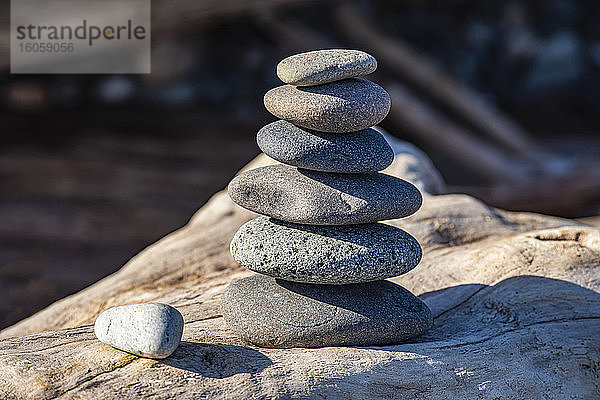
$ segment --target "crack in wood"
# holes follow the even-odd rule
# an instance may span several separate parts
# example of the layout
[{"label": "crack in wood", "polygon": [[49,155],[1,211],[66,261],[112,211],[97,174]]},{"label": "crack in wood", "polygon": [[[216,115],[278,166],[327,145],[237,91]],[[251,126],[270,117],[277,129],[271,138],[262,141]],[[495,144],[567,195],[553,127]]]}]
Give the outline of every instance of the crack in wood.
[{"label": "crack in wood", "polygon": [[[584,317],[570,318],[558,319],[552,320],[540,321],[525,325],[521,327],[509,329],[488,337],[480,340],[470,342],[453,344],[451,345],[435,347],[436,350],[443,349],[448,349],[455,348],[484,343],[488,341],[504,335],[510,333],[522,330],[527,329],[533,326],[548,324],[553,323],[574,322],[590,320],[600,320],[600,316],[592,316],[588,317]],[[435,341],[428,341],[426,342],[420,342],[423,343],[435,343]]]},{"label": "crack in wood", "polygon": [[195,320],[185,322],[186,325],[194,323],[199,322],[210,320],[223,317],[219,314],[217,315],[211,316]]},{"label": "crack in wood", "polygon": [[131,356],[132,358],[123,364],[117,366],[107,371],[103,371],[99,373],[89,377],[83,379],[72,387],[67,389],[61,393],[51,398],[56,399],[62,397],[68,393],[78,389],[83,385],[95,379],[100,376],[113,372],[114,372],[127,366],[140,358],[132,355]]}]

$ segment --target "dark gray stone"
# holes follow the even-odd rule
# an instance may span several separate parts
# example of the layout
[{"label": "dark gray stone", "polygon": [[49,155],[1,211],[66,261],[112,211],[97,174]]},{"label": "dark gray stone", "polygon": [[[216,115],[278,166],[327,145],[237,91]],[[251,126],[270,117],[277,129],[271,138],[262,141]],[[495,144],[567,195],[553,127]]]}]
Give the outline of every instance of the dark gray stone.
[{"label": "dark gray stone", "polygon": [[277,117],[288,121],[296,125],[319,131],[339,133],[358,131],[375,125],[382,121],[390,110],[391,102],[389,95],[383,88],[368,80],[357,78],[344,80],[315,86],[301,87],[286,85],[269,90],[264,97],[264,104],[268,111]]},{"label": "dark gray stone", "polygon": [[113,307],[100,314],[96,320],[94,328],[95,334],[99,340],[120,350],[144,357],[161,359],[167,357],[173,353],[179,344],[183,333],[184,321],[179,311],[169,305],[158,303],[140,303]]},{"label": "dark gray stone", "polygon": [[422,202],[422,198],[418,189],[410,183],[395,177],[381,173],[359,174],[335,174],[305,170],[281,164],[257,168],[240,174],[231,181],[228,188],[229,195],[234,202],[249,210],[281,220],[303,224],[320,225],[340,225],[370,223],[384,220],[401,218],[412,214],[418,210]]},{"label": "dark gray stone", "polygon": [[341,134],[320,132],[296,126],[289,122],[280,120],[264,126],[258,133],[257,142],[262,151],[272,158],[286,164],[315,171],[339,173],[365,173],[383,170],[393,162],[394,152],[383,136],[375,130],[370,128],[361,131]]},{"label": "dark gray stone", "polygon": [[285,83],[297,86],[309,86],[327,83],[349,78],[357,77],[369,74],[375,71],[377,67],[377,62],[374,57],[362,51],[341,49],[327,49],[307,52],[290,56],[280,62],[277,66],[277,76]]},{"label": "dark gray stone", "polygon": [[255,272],[290,281],[319,284],[340,284],[361,283],[389,278],[404,274],[417,266],[421,258],[422,250],[417,240],[401,229],[381,223],[341,226],[322,226],[294,224],[265,217],[260,217],[244,224],[236,233],[231,243],[231,252],[235,260],[241,265]]},{"label": "dark gray stone", "polygon": [[259,346],[278,348],[340,346],[379,346],[396,344],[421,335],[432,326],[432,313],[421,300],[400,286],[388,281],[379,281],[361,284],[337,286],[304,284],[280,280],[260,275],[256,275],[231,283],[224,292],[221,303],[221,311],[229,327],[242,339]]}]

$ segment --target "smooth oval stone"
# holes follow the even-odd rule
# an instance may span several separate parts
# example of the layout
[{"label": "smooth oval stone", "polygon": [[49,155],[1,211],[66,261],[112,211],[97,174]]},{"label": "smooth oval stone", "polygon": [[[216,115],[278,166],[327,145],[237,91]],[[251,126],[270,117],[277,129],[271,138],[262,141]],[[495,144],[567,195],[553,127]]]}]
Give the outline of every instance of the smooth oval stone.
[{"label": "smooth oval stone", "polygon": [[234,282],[227,287],[222,296],[221,311],[227,323],[237,336],[258,346],[278,348],[340,346],[379,346],[396,344],[421,335],[432,326],[432,313],[421,300],[400,286],[388,281],[382,281],[360,284],[337,286],[304,284],[280,280],[260,275],[255,275]]},{"label": "smooth oval stone", "polygon": [[342,284],[359,283],[380,280],[404,274],[416,267],[421,259],[422,251],[416,239],[401,229],[381,223],[343,226],[322,226],[294,224],[265,217],[260,217],[244,224],[236,233],[231,243],[230,250],[235,260],[244,267],[258,273],[290,281],[319,284]]},{"label": "smooth oval stone", "polygon": [[381,133],[371,128],[356,132],[341,134],[320,132],[296,126],[289,122],[280,120],[264,126],[258,133],[257,142],[262,151],[272,158],[286,164],[311,170],[324,172],[343,173],[364,173],[380,171],[386,168],[393,162],[394,152]]},{"label": "smooth oval stone", "polygon": [[184,321],[179,311],[169,305],[158,303],[140,303],[113,307],[100,314],[96,320],[94,328],[95,334],[99,340],[120,350],[140,356],[160,359],[165,358],[172,354],[180,343],[183,331]]},{"label": "smooth oval stone", "polygon": [[285,85],[271,89],[264,95],[264,104],[268,111],[277,117],[288,121],[299,126],[324,132],[340,133],[358,131],[376,125],[383,120],[390,110],[391,102],[389,95],[383,88],[368,80],[357,78],[348,79],[316,86],[300,87]]},{"label": "smooth oval stone", "polygon": [[412,214],[418,210],[422,202],[422,197],[418,189],[410,183],[395,177],[381,173],[361,174],[335,174],[305,170],[281,164],[262,167],[244,172],[233,179],[228,186],[229,195],[234,202],[249,210],[281,220],[303,224],[320,225],[340,225],[370,223],[384,220],[401,218]]},{"label": "smooth oval stone", "polygon": [[341,49],[331,49],[327,50],[320,50],[307,52],[290,56],[281,61],[277,66],[277,76],[285,83],[297,86],[309,86],[327,83],[350,78],[357,77],[369,74],[375,71],[377,67],[377,62],[374,57],[362,51]]}]

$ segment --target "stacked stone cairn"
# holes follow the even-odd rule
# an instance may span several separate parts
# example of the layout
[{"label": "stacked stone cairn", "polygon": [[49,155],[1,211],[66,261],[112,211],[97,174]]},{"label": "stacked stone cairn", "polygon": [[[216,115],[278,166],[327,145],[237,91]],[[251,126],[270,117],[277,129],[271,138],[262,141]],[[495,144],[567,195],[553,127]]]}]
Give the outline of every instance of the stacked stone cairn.
[{"label": "stacked stone cairn", "polygon": [[384,137],[371,127],[384,119],[391,106],[389,94],[375,83],[358,77],[374,72],[378,64],[370,54],[354,50],[319,50],[295,55],[281,61],[277,68],[278,77],[286,84],[268,91],[263,99],[267,110],[280,119],[262,128],[257,135],[258,145],[265,154],[282,163],[250,170],[235,177],[227,188],[231,199],[244,208],[264,215],[248,222],[237,231],[231,243],[231,253],[238,264],[259,274],[235,281],[227,287],[222,297],[221,309],[228,326],[244,341],[260,346],[277,348],[355,345],[372,346],[395,344],[423,334],[432,324],[431,311],[422,301],[401,286],[385,280],[412,270],[420,261],[422,252],[417,240],[401,229],[378,222],[409,216],[418,210],[422,202],[420,191],[408,182],[380,172],[392,163],[394,154]]}]

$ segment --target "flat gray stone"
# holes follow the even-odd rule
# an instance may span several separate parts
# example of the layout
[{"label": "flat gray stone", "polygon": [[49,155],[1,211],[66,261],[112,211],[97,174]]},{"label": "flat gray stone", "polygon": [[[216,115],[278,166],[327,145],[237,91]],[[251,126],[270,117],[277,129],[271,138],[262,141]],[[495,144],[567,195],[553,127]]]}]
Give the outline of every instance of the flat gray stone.
[{"label": "flat gray stone", "polygon": [[183,331],[184,321],[179,311],[169,305],[158,303],[140,303],[113,307],[100,314],[96,320],[94,328],[96,337],[101,341],[120,350],[144,357],[160,359],[165,358],[172,354],[180,343]]},{"label": "flat gray stone", "polygon": [[309,86],[327,83],[350,78],[357,77],[369,74],[375,71],[377,67],[377,62],[374,57],[362,51],[341,49],[327,49],[307,52],[290,56],[281,61],[277,66],[277,76],[285,83],[297,86]]},{"label": "flat gray stone", "polygon": [[324,172],[343,173],[364,173],[380,171],[388,167],[394,161],[394,152],[382,134],[371,128],[356,132],[341,134],[320,132],[299,127],[283,119],[264,126],[258,133],[257,142],[262,151],[272,158],[286,164],[311,170]]},{"label": "flat gray stone", "polygon": [[391,102],[389,95],[383,88],[368,80],[357,78],[349,79],[315,86],[301,87],[286,85],[271,89],[264,95],[264,104],[268,111],[277,117],[288,121],[296,125],[319,131],[339,133],[358,131],[376,125],[384,119],[390,110]]},{"label": "flat gray stone", "polygon": [[410,183],[395,177],[381,173],[359,174],[335,174],[305,170],[281,164],[257,168],[240,174],[231,181],[228,187],[229,195],[234,202],[249,210],[281,220],[303,224],[322,225],[340,225],[369,223],[409,216],[418,210],[422,202],[422,197],[418,189]]},{"label": "flat gray stone", "polygon": [[381,223],[339,226],[320,226],[295,224],[265,217],[260,217],[244,224],[236,233],[231,243],[230,250],[235,260],[244,267],[261,274],[296,282],[320,284],[340,284],[361,283],[385,279],[404,274],[417,266],[422,256],[422,250],[416,239],[401,229]]},{"label": "flat gray stone", "polygon": [[258,346],[278,348],[339,346],[379,346],[395,344],[420,336],[432,326],[432,313],[422,301],[401,286],[388,281],[379,281],[361,284],[337,286],[304,284],[280,280],[260,275],[256,275],[233,282],[224,291],[221,302],[221,311],[229,327],[242,339]]}]

